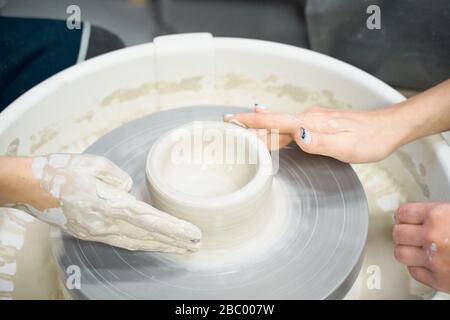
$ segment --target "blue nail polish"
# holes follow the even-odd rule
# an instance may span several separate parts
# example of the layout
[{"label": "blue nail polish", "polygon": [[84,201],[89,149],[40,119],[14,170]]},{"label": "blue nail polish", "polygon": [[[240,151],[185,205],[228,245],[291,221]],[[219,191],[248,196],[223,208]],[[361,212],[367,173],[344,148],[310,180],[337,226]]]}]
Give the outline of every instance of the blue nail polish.
[{"label": "blue nail polish", "polygon": [[308,130],[302,127],[300,129],[300,139],[306,144],[310,144],[311,142],[311,136]]}]

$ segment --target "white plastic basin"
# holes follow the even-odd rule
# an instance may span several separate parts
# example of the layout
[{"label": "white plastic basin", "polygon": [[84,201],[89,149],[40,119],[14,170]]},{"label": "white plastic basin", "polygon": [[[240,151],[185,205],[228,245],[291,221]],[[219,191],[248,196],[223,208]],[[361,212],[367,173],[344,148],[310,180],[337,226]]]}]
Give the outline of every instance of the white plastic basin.
[{"label": "white plastic basin", "polygon": [[[58,152],[81,152],[99,137],[122,124],[144,115],[171,108],[196,105],[213,105],[252,106],[255,101],[275,110],[297,112],[311,105],[339,108],[377,108],[402,101],[404,97],[392,88],[361,70],[329,57],[307,50],[285,45],[263,41],[231,38],[214,38],[207,33],[157,37],[153,43],[128,48],[98,57],[70,68],[41,83],[11,104],[0,116],[0,154],[19,155],[34,155]],[[410,144],[381,163],[354,166],[366,190],[370,209],[370,228],[365,260],[359,277],[349,294],[348,298],[414,298],[431,290],[412,282],[405,268],[394,260],[391,236],[392,212],[401,201],[450,200],[450,147],[439,134]],[[0,268],[0,298],[61,298],[59,285],[49,249],[49,230],[46,225],[12,210],[0,209],[0,254],[6,261]],[[379,277],[379,287],[374,280],[374,276]]]}]

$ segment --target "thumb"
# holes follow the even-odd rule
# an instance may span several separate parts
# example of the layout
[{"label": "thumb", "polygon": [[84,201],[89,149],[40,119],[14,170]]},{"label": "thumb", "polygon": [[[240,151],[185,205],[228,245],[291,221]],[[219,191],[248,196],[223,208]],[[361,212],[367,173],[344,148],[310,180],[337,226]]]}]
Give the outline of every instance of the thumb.
[{"label": "thumb", "polygon": [[294,134],[294,138],[296,142],[302,150],[308,153],[334,157],[337,158],[335,154],[336,149],[339,148],[340,141],[339,140],[338,134],[330,134],[311,131],[305,127],[301,127],[300,129],[296,130]]}]

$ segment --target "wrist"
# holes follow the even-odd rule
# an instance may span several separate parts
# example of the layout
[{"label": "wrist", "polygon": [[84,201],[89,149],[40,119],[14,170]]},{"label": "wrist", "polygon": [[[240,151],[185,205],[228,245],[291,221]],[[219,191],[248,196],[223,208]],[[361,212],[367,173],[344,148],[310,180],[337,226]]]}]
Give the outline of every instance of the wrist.
[{"label": "wrist", "polygon": [[41,188],[39,180],[34,175],[32,169],[32,165],[34,158],[30,157],[0,157],[0,205],[13,204],[28,204],[39,210],[42,210],[51,207],[58,206],[58,201]]},{"label": "wrist", "polygon": [[28,158],[20,157],[12,158],[14,157],[0,157],[0,204],[7,204],[18,203],[20,199],[21,194],[19,191],[25,182],[23,176],[25,169],[27,166]]},{"label": "wrist", "polygon": [[392,132],[392,136],[393,148],[394,150],[421,137],[422,133],[421,119],[419,119],[425,115],[414,114],[413,108],[410,101],[407,100],[389,107],[391,116],[389,118],[389,122],[388,126],[390,126]]},{"label": "wrist", "polygon": [[380,151],[378,153],[379,160],[384,159],[392,153],[402,145],[403,145],[408,135],[409,130],[402,119],[402,112],[400,104],[396,104],[383,108],[376,109],[369,111],[370,118],[369,119],[374,128],[373,134],[379,138],[374,140],[376,144],[373,147]]},{"label": "wrist", "polygon": [[440,84],[394,106],[397,114],[397,125],[401,133],[401,139],[400,141],[402,145],[424,137],[442,132],[450,129],[450,79]]}]

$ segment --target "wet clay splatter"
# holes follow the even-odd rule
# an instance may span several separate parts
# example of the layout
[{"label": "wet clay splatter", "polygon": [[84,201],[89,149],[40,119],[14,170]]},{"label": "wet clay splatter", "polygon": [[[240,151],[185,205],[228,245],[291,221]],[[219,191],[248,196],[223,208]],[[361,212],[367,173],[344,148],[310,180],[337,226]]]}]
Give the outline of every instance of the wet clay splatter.
[{"label": "wet clay splatter", "polygon": [[81,123],[85,121],[89,121],[92,120],[93,116],[94,116],[94,112],[92,111],[90,111],[80,116],[75,118],[74,121],[76,123]]},{"label": "wet clay splatter", "polygon": [[48,142],[52,140],[56,137],[57,137],[59,132],[55,130],[50,128],[47,128],[36,134],[33,134],[30,139],[31,142],[30,153],[34,154],[37,150]]},{"label": "wet clay splatter", "polygon": [[172,81],[148,82],[134,88],[120,89],[116,90],[109,95],[102,99],[101,104],[102,107],[106,107],[114,103],[128,102],[144,96],[155,95],[161,95],[174,93],[182,91],[198,91],[202,89],[201,82],[204,78],[200,76],[188,78],[178,81]]},{"label": "wet clay splatter", "polygon": [[16,156],[18,155],[18,151],[20,144],[20,139],[18,138],[16,138],[8,145],[5,156]]},{"label": "wet clay splatter", "polygon": [[278,83],[279,79],[276,75],[268,75],[262,82],[255,81],[244,75],[233,73],[217,76],[216,89],[234,90],[238,90],[250,92],[256,92],[258,91],[270,93],[278,97],[283,97],[297,103],[320,106],[329,108],[342,109],[352,109],[351,105],[335,98],[333,92],[327,89],[321,90],[313,90],[304,86],[292,84],[286,84]]},{"label": "wet clay splatter", "polygon": [[420,186],[421,189],[423,194],[426,198],[430,198],[430,192],[429,188],[425,183],[423,177],[425,176],[426,172],[424,167],[423,164],[421,168],[419,165],[419,172],[417,169],[410,155],[406,152],[400,149],[398,149],[396,153],[395,153],[413,178],[416,184]]}]

